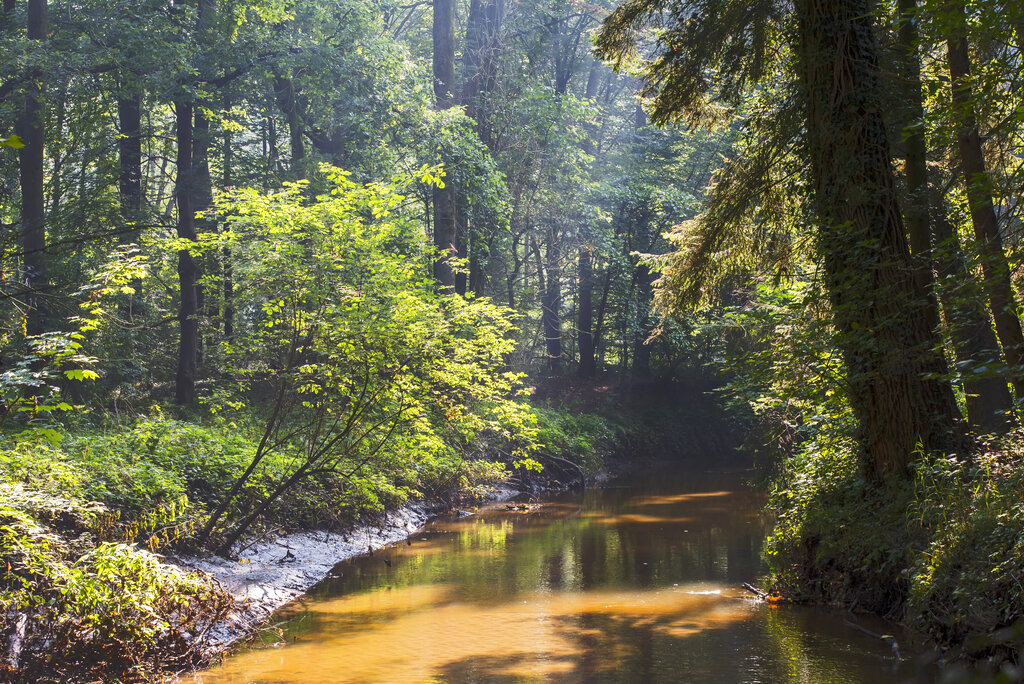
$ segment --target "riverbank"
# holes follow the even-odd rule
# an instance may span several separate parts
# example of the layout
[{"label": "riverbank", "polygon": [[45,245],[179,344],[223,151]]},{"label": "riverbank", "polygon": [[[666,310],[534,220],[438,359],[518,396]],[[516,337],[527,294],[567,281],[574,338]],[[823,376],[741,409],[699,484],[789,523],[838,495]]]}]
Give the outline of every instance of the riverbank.
[{"label": "riverbank", "polygon": [[282,453],[267,456],[235,497],[222,522],[205,544],[198,542],[209,515],[251,461],[259,425],[232,423],[215,416],[169,418],[160,414],[108,422],[95,420],[31,439],[14,435],[0,439],[0,663],[5,680],[79,682],[136,680],[194,668],[254,629],[277,608],[321,581],[338,561],[405,538],[432,514],[448,512],[496,496],[510,496],[510,489],[532,496],[618,470],[616,456],[693,452],[705,450],[706,408],[687,423],[662,405],[648,411],[661,395],[646,391],[639,404],[601,384],[568,395],[535,397],[530,406],[534,419],[528,457],[506,437],[492,435],[461,450],[449,446],[415,457],[384,453],[341,478],[337,473],[307,478],[266,507],[250,530],[220,558],[207,553],[224,544],[225,530],[267,499],[267,493],[288,477],[295,463]]},{"label": "riverbank", "polygon": [[[213,658],[237,642],[251,635],[279,608],[302,595],[329,576],[338,563],[408,539],[436,515],[447,511],[442,507],[432,506],[427,502],[417,502],[384,514],[378,520],[362,524],[340,533],[327,530],[297,532],[262,541],[256,540],[243,545],[236,558],[227,559],[212,555],[168,557],[167,561],[188,571],[199,571],[209,576],[234,598],[231,612],[207,634],[202,648],[206,659]],[[519,491],[497,486],[484,498],[488,502],[504,501],[519,495]]]}]

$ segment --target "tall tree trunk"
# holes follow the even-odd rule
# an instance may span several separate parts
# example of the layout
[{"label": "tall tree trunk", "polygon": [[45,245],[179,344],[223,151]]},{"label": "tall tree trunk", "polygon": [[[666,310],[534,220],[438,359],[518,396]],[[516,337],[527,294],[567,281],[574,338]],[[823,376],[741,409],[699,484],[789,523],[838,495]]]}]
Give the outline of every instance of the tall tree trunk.
[{"label": "tall tree trunk", "polygon": [[16,8],[16,0],[2,0],[2,14],[0,14],[0,30],[5,32],[11,28],[14,12]]},{"label": "tall tree trunk", "polygon": [[654,276],[647,265],[639,264],[635,270],[638,319],[634,340],[633,363],[632,372],[635,377],[648,377],[651,373],[650,365],[651,347],[647,342],[653,330],[653,322],[650,312],[650,308],[653,297],[653,286]]},{"label": "tall tree trunk", "polygon": [[612,268],[610,264],[605,268],[605,276],[600,299],[597,309],[596,323],[594,327],[594,346],[597,359],[600,364],[604,364],[604,352],[603,341],[604,323],[608,300],[610,292],[612,280]]},{"label": "tall tree trunk", "polygon": [[305,147],[303,137],[304,133],[302,119],[300,115],[298,100],[293,80],[280,76],[275,76],[275,89],[279,106],[287,121],[289,129],[289,138],[291,158],[291,174],[294,180],[305,178]]},{"label": "tall tree trunk", "polygon": [[926,316],[927,293],[921,290],[910,259],[890,161],[890,150],[885,128],[871,8],[866,0],[797,0],[798,38],[796,49],[815,197],[815,207],[820,224],[818,238],[840,346],[847,370],[849,401],[859,421],[868,474],[878,480],[905,475],[918,442],[928,449],[948,444],[957,416],[951,387],[944,381],[924,377],[934,362],[938,340]]},{"label": "tall tree trunk", "polygon": [[[455,44],[455,0],[434,0],[433,17],[433,75],[436,110],[442,111],[454,106],[455,78],[454,70]],[[442,188],[435,187],[433,191],[434,215],[434,244],[438,252],[434,267],[434,277],[443,290],[452,291],[455,286],[455,271],[447,260],[453,255],[459,253],[456,244],[456,198],[454,178],[449,170]]]},{"label": "tall tree trunk", "polygon": [[[46,300],[48,286],[46,230],[44,191],[44,135],[41,79],[43,75],[35,68],[30,74],[25,88],[24,105],[16,130],[24,145],[19,151],[19,169],[22,199],[21,211],[24,282],[27,290],[25,301],[28,307],[26,330],[28,335],[39,335],[49,328],[49,309]],[[48,8],[46,0],[29,0],[27,22],[29,40],[46,41]]]},{"label": "tall tree trunk", "polygon": [[544,332],[548,371],[553,375],[561,372],[562,350],[561,327],[561,280],[560,276],[561,268],[561,255],[557,232],[552,226],[547,229],[545,269],[546,275],[546,284],[542,300],[542,323]]},{"label": "tall tree trunk", "polygon": [[[229,246],[225,245],[222,250],[223,318],[223,334],[225,339],[230,339],[233,335],[235,309],[234,304],[232,252]],[[222,167],[223,176],[222,183],[225,190],[233,185],[232,170],[232,137],[229,129],[224,131],[222,156],[223,160]],[[230,102],[225,102],[225,108],[230,110]]]},{"label": "tall tree trunk", "polygon": [[[192,178],[193,207],[196,214],[208,212],[212,208],[213,198],[213,189],[210,162],[210,149],[212,141],[211,122],[206,112],[206,106],[210,103],[200,103],[201,106],[194,107]],[[196,288],[196,301],[198,314],[210,319],[216,316],[216,305],[214,301],[207,302],[206,291],[202,284],[197,281]],[[195,219],[196,233],[211,233],[217,230],[216,221],[208,215]],[[206,253],[200,270],[212,275],[217,273],[217,253]],[[204,339],[200,334],[197,338],[197,366],[203,365]]]},{"label": "tall tree trunk", "polygon": [[579,375],[584,378],[593,378],[596,374],[596,359],[593,329],[593,294],[594,280],[593,271],[592,248],[590,244],[580,245],[578,263],[579,279],[578,345],[580,358]]},{"label": "tall tree trunk", "polygon": [[[980,367],[999,368],[1000,350],[985,307],[972,290],[962,297],[947,287],[939,291],[948,326],[958,368],[961,372],[969,423],[974,427],[985,432],[1004,432],[1012,420],[1012,401],[1005,378],[993,373],[975,373]],[[960,289],[973,284],[974,278],[963,256],[956,230],[947,217],[945,203],[939,192],[933,194],[933,226],[935,263],[942,283],[955,283]]]},{"label": "tall tree trunk", "polygon": [[[906,170],[907,192],[903,207],[910,238],[911,254],[920,287],[930,293],[926,315],[935,327],[939,326],[937,289],[932,265],[945,278],[959,279],[971,277],[963,263],[958,241],[947,218],[941,197],[933,202],[927,174],[927,144],[923,124],[924,116],[917,22],[917,0],[899,0],[900,23],[898,34],[898,48],[902,91],[900,115],[906,149]],[[987,320],[971,307],[956,304],[948,291],[944,297],[943,305],[958,368],[968,371],[984,364],[992,364],[998,357],[998,349]],[[986,431],[1006,430],[1013,402],[1005,384],[998,377],[979,378],[969,372],[962,376],[969,424]],[[930,220],[930,208],[936,211]],[[941,251],[936,251],[941,242]]]},{"label": "tall tree trunk", "polygon": [[[198,350],[198,314],[197,285],[199,273],[197,263],[188,249],[177,251],[180,299],[178,316],[179,324],[179,349],[175,393],[176,403],[183,405],[194,403],[196,396],[195,388]],[[192,165],[193,143],[193,104],[187,101],[178,101],[175,105],[176,119],[177,159],[175,196],[178,210],[177,237],[194,243],[197,238],[195,225],[194,172]]]},{"label": "tall tree trunk", "polygon": [[121,242],[125,244],[138,242],[139,230],[135,224],[141,219],[143,205],[142,160],[142,92],[133,88],[118,99],[117,105],[120,134],[118,141],[119,163],[119,192],[121,213],[126,229],[121,235]]},{"label": "tall tree trunk", "polygon": [[948,14],[952,19],[954,28],[947,42],[947,58],[952,84],[952,97],[961,120],[957,136],[968,200],[975,237],[981,257],[983,278],[998,336],[1009,371],[1009,378],[1018,399],[1024,398],[1024,340],[1011,281],[993,204],[990,181],[986,168],[970,83],[971,67],[966,31],[966,16],[963,4],[951,3],[948,7]]},{"label": "tall tree trunk", "polygon": [[[119,169],[119,193],[121,216],[123,227],[118,239],[120,245],[138,244],[140,237],[139,223],[143,218],[142,139],[142,93],[138,88],[131,86],[124,86],[129,89],[118,98],[117,106],[120,137],[118,141]],[[131,283],[134,292],[123,305],[122,313],[128,321],[133,321],[137,312],[137,301],[141,294],[141,280],[137,279]]]},{"label": "tall tree trunk", "polygon": [[[578,343],[580,359],[579,366],[579,376],[585,378],[590,378],[596,376],[596,361],[593,329],[593,245],[590,239],[581,239],[579,248],[578,263],[579,287],[579,301],[577,327],[578,331]],[[588,75],[585,97],[592,101],[597,95],[600,82],[600,62],[594,59]],[[587,134],[582,143],[583,151],[592,156],[595,148],[594,140],[597,130],[596,122],[590,121],[587,126]]]}]

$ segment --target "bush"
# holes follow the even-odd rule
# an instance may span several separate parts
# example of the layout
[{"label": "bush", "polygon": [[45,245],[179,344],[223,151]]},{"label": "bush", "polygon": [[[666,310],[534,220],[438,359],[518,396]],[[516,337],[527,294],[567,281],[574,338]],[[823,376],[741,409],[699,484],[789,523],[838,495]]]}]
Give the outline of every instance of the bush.
[{"label": "bush", "polygon": [[943,645],[960,647],[968,658],[1017,659],[1024,634],[1017,624],[1024,612],[1024,500],[1024,469],[1020,464],[1020,434],[999,447],[968,459],[950,455],[919,455],[912,480],[882,486],[868,482],[861,476],[855,444],[838,442],[828,445],[812,442],[787,462],[775,484],[770,503],[778,522],[766,549],[775,589],[791,596],[847,605],[854,604],[901,619]]},{"label": "bush", "polygon": [[[98,543],[91,529],[106,511],[100,505],[89,505],[31,490],[19,485],[0,485],[0,613],[6,616],[0,636],[5,644],[23,624],[21,662],[18,670],[7,675],[22,681],[74,681],[143,679],[149,673],[164,668],[184,668],[199,661],[198,637],[225,617],[232,600],[203,576],[185,573],[161,563],[155,555],[123,544]],[[46,646],[60,643],[59,652]]]}]

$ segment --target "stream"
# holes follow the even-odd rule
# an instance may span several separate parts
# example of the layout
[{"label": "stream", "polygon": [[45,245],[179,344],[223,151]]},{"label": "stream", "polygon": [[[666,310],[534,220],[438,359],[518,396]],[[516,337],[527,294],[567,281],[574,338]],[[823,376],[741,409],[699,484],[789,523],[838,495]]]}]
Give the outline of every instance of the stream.
[{"label": "stream", "polygon": [[745,472],[680,472],[680,466],[645,468],[646,472],[602,487],[554,495],[529,504],[491,504],[472,516],[437,519],[407,541],[337,564],[331,576],[302,599],[281,609],[256,639],[232,652],[221,664],[191,677],[194,684],[251,683],[516,682],[795,682],[821,684],[935,681],[935,673],[920,672],[913,659],[898,661],[888,643],[859,629],[894,635],[907,658],[907,637],[894,626],[876,618],[820,608],[762,603],[740,587],[763,573],[760,553],[771,524],[761,513],[763,497],[744,484]]}]

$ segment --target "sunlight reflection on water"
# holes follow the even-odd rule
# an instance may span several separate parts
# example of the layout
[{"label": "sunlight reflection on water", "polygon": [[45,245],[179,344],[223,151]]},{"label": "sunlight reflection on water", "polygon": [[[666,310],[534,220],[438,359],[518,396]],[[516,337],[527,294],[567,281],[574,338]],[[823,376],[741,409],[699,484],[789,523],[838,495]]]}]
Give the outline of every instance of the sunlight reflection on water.
[{"label": "sunlight reflection on water", "polygon": [[197,684],[233,682],[315,683],[338,682],[812,682],[816,684],[905,682],[912,672],[895,672],[887,646],[842,625],[842,620],[825,611],[786,607],[777,609],[755,602],[738,587],[760,573],[760,550],[769,526],[758,512],[763,502],[734,475],[707,475],[697,479],[691,473],[682,485],[679,477],[656,477],[647,483],[565,495],[522,512],[495,505],[470,518],[437,521],[411,540],[337,566],[340,577],[326,581],[308,597],[279,611],[280,630],[265,630],[262,643],[241,648],[224,663],[189,680]]}]

